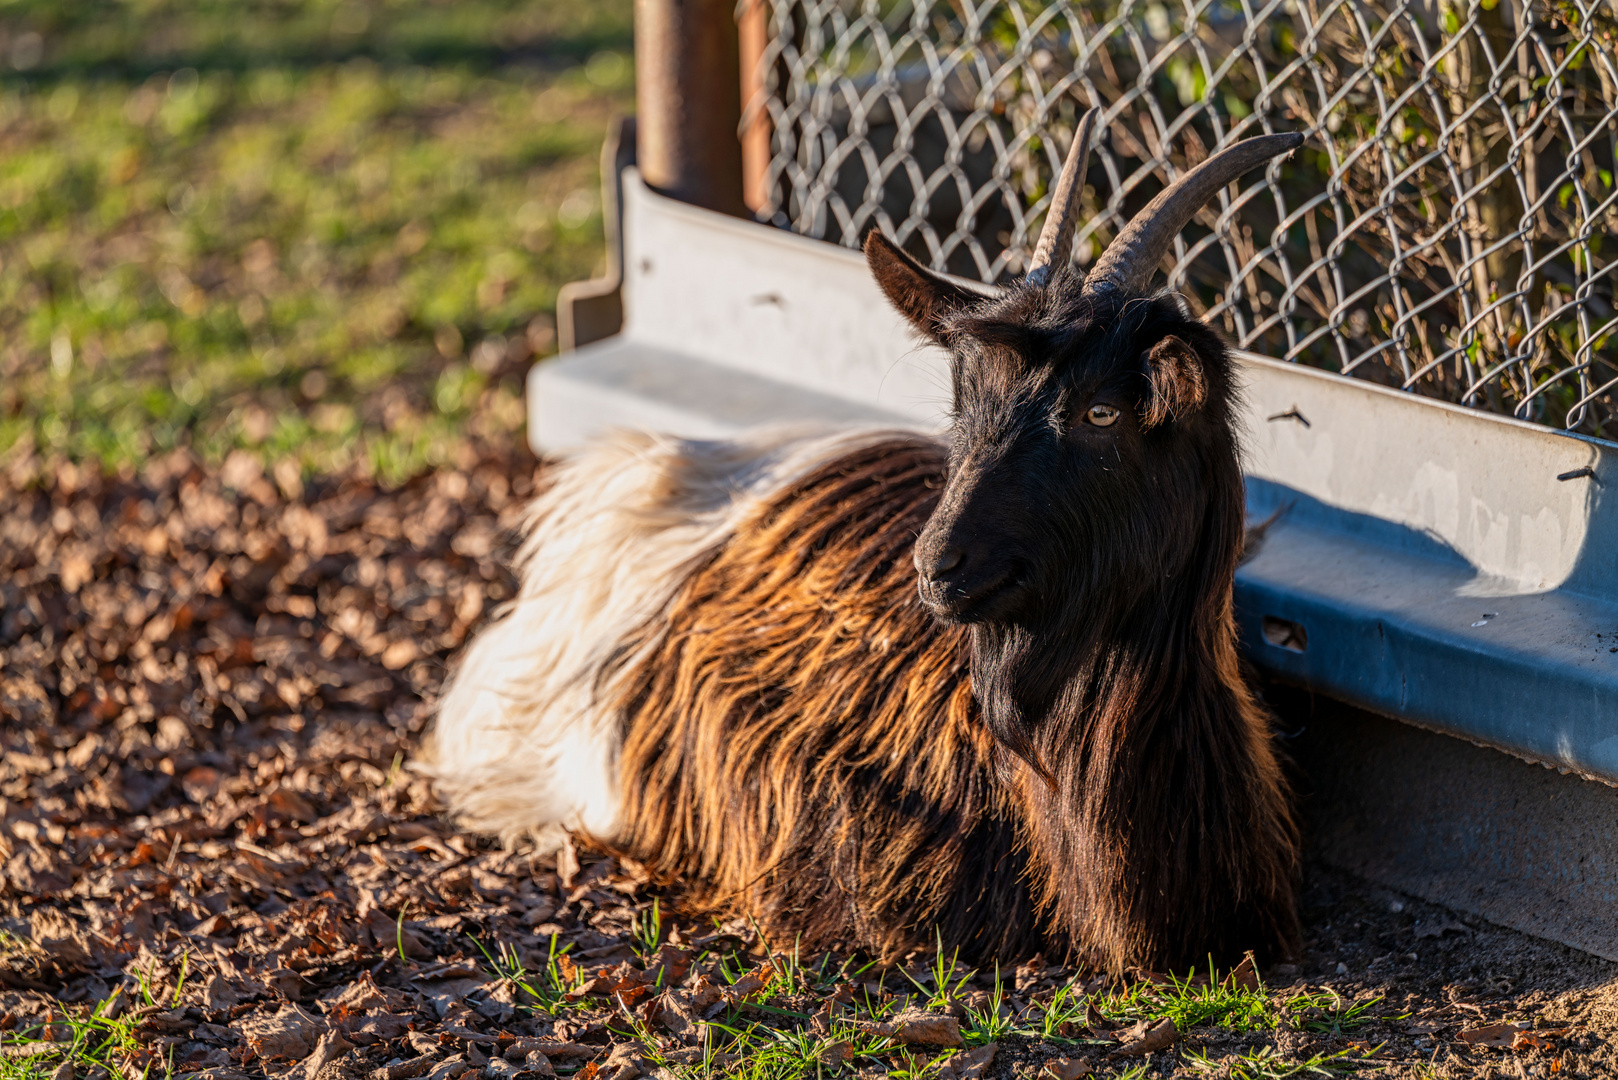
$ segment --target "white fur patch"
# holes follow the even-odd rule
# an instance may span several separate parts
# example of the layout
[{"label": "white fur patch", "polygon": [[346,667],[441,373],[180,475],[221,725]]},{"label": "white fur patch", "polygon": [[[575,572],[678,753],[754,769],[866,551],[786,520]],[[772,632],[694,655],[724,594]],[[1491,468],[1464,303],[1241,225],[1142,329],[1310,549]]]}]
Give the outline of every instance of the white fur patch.
[{"label": "white fur patch", "polygon": [[[610,839],[619,827],[617,763],[622,719],[610,706],[636,661],[661,644],[661,629],[636,637],[666,609],[680,584],[732,536],[737,524],[764,502],[822,464],[897,433],[884,430],[815,431],[770,427],[727,441],[690,441],[621,432],[552,468],[549,487],[530,507],[519,557],[521,590],[500,619],[474,639],[445,692],[420,761],[462,824],[512,842],[529,835],[545,847],[559,843],[562,829],[579,829]],[[610,661],[619,678],[601,678]],[[622,655],[631,642],[639,651]]]}]

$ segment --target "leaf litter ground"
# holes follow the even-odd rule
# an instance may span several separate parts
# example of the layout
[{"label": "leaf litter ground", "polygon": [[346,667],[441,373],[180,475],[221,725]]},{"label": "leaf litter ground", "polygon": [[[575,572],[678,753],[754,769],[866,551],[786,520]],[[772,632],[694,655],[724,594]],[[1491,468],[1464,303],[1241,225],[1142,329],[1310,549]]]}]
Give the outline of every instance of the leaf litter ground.
[{"label": "leaf litter ground", "polygon": [[525,1080],[529,1077],[972,1077],[1185,1076],[1594,1077],[1618,1074],[1618,967],[1312,866],[1304,895],[1308,950],[1298,966],[1106,980],[1032,957],[1012,968],[972,971],[942,955],[919,955],[885,970],[858,956],[804,955],[747,924],[682,917],[678,892],[653,888],[641,868],[581,849],[536,858],[457,833],[409,761],[454,653],[514,588],[505,559],[539,463],[502,441],[463,443],[452,465],[389,488],[356,471],[312,479],[266,475],[244,455],[210,472],[183,450],[115,476],[22,457],[0,481],[0,1080],[291,1077],[303,1080]]}]

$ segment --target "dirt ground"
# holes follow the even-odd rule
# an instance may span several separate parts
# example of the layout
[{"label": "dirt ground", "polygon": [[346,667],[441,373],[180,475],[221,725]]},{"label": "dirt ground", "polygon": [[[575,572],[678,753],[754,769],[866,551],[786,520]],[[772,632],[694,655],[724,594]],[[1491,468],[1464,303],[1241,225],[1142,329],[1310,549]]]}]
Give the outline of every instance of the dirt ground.
[{"label": "dirt ground", "polygon": [[[885,973],[843,957],[788,957],[767,947],[742,919],[718,925],[681,919],[678,895],[651,889],[639,868],[574,850],[535,859],[456,833],[408,761],[455,651],[514,587],[503,559],[538,465],[520,448],[466,443],[456,465],[389,491],[355,473],[309,481],[290,471],[267,476],[244,455],[211,474],[181,451],[134,473],[104,478],[57,462],[14,461],[0,488],[0,1080],[159,1076],[505,1080],[553,1075],[630,1080],[637,1076],[1147,1076],[1607,1077],[1618,1074],[1618,966],[1311,866],[1306,887],[1307,953],[1296,967],[1164,987],[1160,976],[1114,985],[1032,959],[1009,972],[954,972],[926,957]],[[1138,1052],[1165,1017],[1175,1019],[1166,1047]]]}]

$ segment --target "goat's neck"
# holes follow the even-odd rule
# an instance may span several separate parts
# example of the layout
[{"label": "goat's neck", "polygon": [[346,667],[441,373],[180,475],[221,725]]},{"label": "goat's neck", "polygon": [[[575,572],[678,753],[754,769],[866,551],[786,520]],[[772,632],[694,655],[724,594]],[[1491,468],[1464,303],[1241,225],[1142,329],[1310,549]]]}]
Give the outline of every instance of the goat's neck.
[{"label": "goat's neck", "polygon": [[[974,685],[990,726],[1017,755],[1011,771],[1026,801],[1043,902],[1073,936],[1099,951],[1092,959],[1113,967],[1124,957],[1174,956],[1179,915],[1158,911],[1161,896],[1184,895],[1189,881],[1212,898],[1244,894],[1248,869],[1232,864],[1243,833],[1270,831],[1281,785],[1261,716],[1239,674],[1231,606],[1229,570],[1185,576],[1096,625],[1039,630],[981,627],[974,636]],[[1255,775],[1265,791],[1248,790]]]},{"label": "goat's neck", "polygon": [[1200,587],[1187,573],[1134,600],[1121,610],[1099,612],[1094,619],[1054,620],[1042,627],[982,625],[973,628],[973,685],[989,725],[1008,747],[1052,757],[1044,766],[1054,771],[1060,760],[1073,757],[1074,736],[1103,723],[1107,736],[1150,733],[1158,717],[1241,706],[1247,696],[1237,666],[1230,583]]}]

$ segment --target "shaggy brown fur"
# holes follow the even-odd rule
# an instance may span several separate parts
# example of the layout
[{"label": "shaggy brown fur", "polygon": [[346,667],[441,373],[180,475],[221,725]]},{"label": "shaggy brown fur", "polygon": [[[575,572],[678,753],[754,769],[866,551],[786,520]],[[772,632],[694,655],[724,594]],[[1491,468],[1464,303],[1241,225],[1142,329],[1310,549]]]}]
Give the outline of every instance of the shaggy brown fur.
[{"label": "shaggy brown fur", "polygon": [[[1233,702],[1240,731],[1209,730],[1215,707],[1163,724],[1153,704],[1179,701],[1177,675],[1140,668],[1122,653],[1101,659],[1102,701],[1073,701],[1037,733],[1038,751],[1054,773],[1049,781],[995,743],[972,696],[970,632],[934,619],[918,600],[911,546],[936,505],[947,469],[943,448],[919,438],[872,447],[829,464],[770,504],[676,594],[661,649],[638,664],[623,711],[623,826],[611,845],[690,887],[693,902],[752,912],[774,940],[819,948],[841,942],[888,956],[935,941],[980,959],[1072,952],[1113,970],[1135,963],[1161,968],[1236,957],[1243,948],[1283,949],[1292,941],[1290,821],[1262,717],[1249,701]],[[1227,574],[1213,659],[1237,687]],[[1130,816],[1145,810],[1145,835]]]},{"label": "shaggy brown fur", "polygon": [[933,619],[917,596],[909,548],[936,504],[946,462],[941,446],[919,438],[883,444],[836,461],[806,479],[745,525],[716,559],[684,584],[669,613],[664,646],[640,665],[626,704],[621,770],[624,826],[612,845],[691,887],[695,901],[753,912],[776,940],[854,944],[888,955],[932,940],[934,933],[976,955],[1027,955],[1051,944],[1034,913],[1014,787],[995,777],[993,740],[972,703],[967,634]]}]

